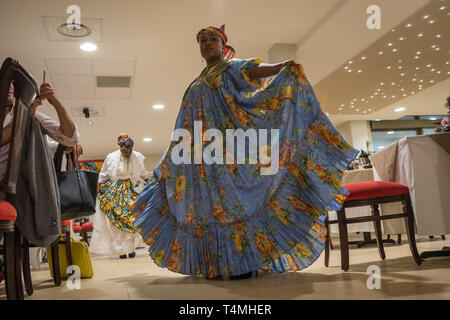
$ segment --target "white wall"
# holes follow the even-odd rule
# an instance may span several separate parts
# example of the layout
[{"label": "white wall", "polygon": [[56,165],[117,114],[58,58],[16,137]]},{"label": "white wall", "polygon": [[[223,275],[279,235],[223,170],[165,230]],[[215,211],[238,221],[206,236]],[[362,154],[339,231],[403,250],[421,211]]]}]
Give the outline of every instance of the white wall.
[{"label": "white wall", "polygon": [[366,141],[369,141],[371,145],[370,144],[369,150],[373,152],[372,139],[369,121],[361,120],[359,121],[349,121],[342,124],[336,127],[336,128],[346,141],[350,144],[356,149],[361,150],[361,149],[367,151]]},{"label": "white wall", "polygon": [[164,154],[154,154],[150,155],[146,155],[145,157],[146,157],[144,162],[145,166],[146,169],[151,172],[154,169],[161,159],[163,155]]}]

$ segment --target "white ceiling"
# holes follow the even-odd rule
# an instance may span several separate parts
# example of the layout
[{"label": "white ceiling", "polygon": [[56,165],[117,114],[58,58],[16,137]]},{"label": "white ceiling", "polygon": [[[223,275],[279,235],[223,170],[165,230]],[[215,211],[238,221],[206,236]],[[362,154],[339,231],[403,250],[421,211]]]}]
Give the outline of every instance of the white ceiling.
[{"label": "white ceiling", "polygon": [[[85,106],[104,109],[105,116],[91,118],[93,125],[88,125],[87,120],[81,117],[73,117],[79,126],[85,154],[82,159],[101,159],[116,148],[115,141],[120,132],[126,131],[135,139],[136,149],[145,154],[161,154],[167,147],[185,88],[201,71],[204,65],[195,39],[196,31],[205,26],[226,24],[230,43],[237,51],[239,58],[258,57],[267,61],[269,48],[276,43],[300,43],[299,58],[303,64],[313,84],[323,79],[338,68],[347,60],[381,37],[391,28],[427,4],[430,0],[323,0],[319,1],[303,0],[191,0],[187,1],[173,0],[82,0],[75,3],[81,7],[82,21],[101,21],[101,40],[98,44],[99,50],[91,53],[80,51],[80,41],[50,41],[42,17],[67,17],[66,8],[74,1],[58,0],[0,0],[0,61],[9,56],[20,61],[40,83],[44,67],[50,73],[49,80],[68,108],[78,108]],[[94,75],[121,75],[129,73],[129,66],[134,63],[132,86],[127,99],[125,93],[119,90],[96,92]],[[382,7],[383,30],[368,32],[365,23],[367,6],[377,3]],[[50,106],[43,105],[41,110],[53,116],[57,116]],[[163,110],[152,110],[151,105],[161,103],[167,107]],[[147,144],[141,140],[145,137],[152,137],[153,141]]]}]

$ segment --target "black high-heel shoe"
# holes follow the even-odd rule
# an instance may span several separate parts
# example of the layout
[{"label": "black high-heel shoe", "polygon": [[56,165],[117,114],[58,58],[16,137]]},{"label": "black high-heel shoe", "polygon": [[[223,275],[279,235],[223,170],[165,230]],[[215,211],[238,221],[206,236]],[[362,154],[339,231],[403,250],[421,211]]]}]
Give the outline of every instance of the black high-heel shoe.
[{"label": "black high-heel shoe", "polygon": [[126,259],[127,257],[126,253],[125,255],[120,255],[119,258],[122,259]]},{"label": "black high-heel shoe", "polygon": [[130,253],[128,255],[129,258],[134,258],[136,255],[136,253],[134,252]]}]

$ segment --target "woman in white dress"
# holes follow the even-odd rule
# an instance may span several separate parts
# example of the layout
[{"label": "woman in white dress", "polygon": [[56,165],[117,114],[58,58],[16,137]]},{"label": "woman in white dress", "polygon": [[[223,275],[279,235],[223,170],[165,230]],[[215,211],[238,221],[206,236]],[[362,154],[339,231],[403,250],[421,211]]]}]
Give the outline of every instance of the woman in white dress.
[{"label": "woman in white dress", "polygon": [[140,153],[133,150],[134,141],[125,133],[122,133],[118,138],[118,143],[120,150],[110,153],[106,158],[99,175],[98,186],[98,196],[97,209],[93,221],[93,233],[90,245],[90,252],[102,255],[113,255],[118,256],[122,259],[127,257],[134,258],[136,248],[146,246],[137,232],[133,225],[134,218],[131,212],[131,207],[142,190],[149,174],[144,165],[144,161],[145,157]]}]

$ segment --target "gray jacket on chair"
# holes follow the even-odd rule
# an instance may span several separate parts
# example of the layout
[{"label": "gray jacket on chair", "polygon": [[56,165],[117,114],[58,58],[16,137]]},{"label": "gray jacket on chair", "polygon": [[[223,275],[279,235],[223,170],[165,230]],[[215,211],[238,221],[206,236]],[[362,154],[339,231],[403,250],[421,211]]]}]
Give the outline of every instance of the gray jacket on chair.
[{"label": "gray jacket on chair", "polygon": [[21,162],[17,184],[17,196],[14,202],[18,214],[17,216],[16,225],[25,237],[35,245],[39,247],[48,247],[58,239],[62,231],[61,224],[60,199],[58,183],[52,156],[48,148],[46,136],[40,122],[34,117],[31,118],[26,129]]}]

